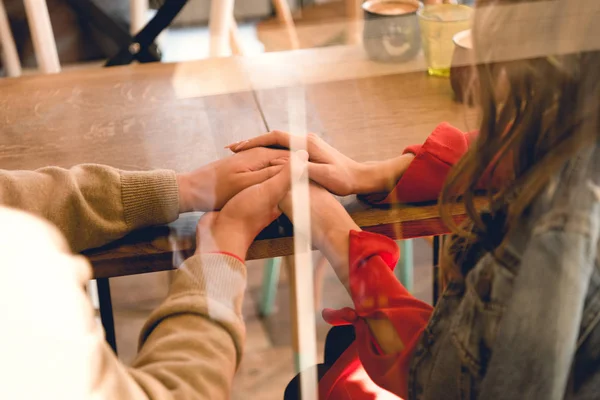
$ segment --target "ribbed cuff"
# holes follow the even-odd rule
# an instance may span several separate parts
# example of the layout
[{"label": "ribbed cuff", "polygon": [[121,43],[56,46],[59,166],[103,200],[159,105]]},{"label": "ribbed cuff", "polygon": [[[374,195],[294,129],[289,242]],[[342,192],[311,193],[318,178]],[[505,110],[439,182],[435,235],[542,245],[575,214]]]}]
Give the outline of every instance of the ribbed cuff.
[{"label": "ribbed cuff", "polygon": [[141,172],[121,171],[121,193],[124,212],[124,220],[129,228],[133,229],[172,222],[179,216],[179,204],[178,187],[175,172],[170,170],[155,170],[153,171]]},{"label": "ribbed cuff", "polygon": [[170,315],[185,313],[198,314],[214,321],[227,330],[236,346],[238,364],[241,359],[245,337],[245,327],[242,315],[242,306],[246,283],[246,266],[235,257],[222,254],[199,254],[189,258],[181,265],[172,282],[169,295],[164,304],[157,309],[150,318],[142,335],[142,342],[159,322]]},{"label": "ribbed cuff", "polygon": [[213,253],[196,254],[186,260],[180,267],[176,277],[172,282],[170,294],[181,293],[189,291],[200,292],[213,301],[219,302],[231,309],[236,314],[241,316],[243,295],[246,287],[246,267],[238,258],[223,254]]}]

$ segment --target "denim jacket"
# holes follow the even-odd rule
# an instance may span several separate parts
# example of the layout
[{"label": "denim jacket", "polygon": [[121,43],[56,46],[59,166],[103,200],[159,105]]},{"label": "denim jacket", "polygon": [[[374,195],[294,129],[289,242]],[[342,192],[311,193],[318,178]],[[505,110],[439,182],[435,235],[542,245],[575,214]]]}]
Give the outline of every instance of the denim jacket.
[{"label": "denim jacket", "polygon": [[598,257],[598,239],[600,223],[600,151],[597,145],[569,161],[556,178],[536,200],[518,227],[510,232],[504,251],[486,252],[461,282],[450,283],[439,301],[412,359],[409,380],[409,398],[426,400],[483,399],[600,399],[600,263]]}]

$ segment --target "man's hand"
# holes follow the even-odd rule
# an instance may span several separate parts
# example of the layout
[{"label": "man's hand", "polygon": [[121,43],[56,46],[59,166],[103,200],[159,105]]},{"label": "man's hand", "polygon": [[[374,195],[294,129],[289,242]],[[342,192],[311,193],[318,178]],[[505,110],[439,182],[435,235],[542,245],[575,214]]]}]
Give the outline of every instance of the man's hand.
[{"label": "man's hand", "polygon": [[276,175],[283,169],[283,165],[289,157],[289,151],[263,148],[257,148],[250,151],[234,155],[211,163],[189,173],[178,174],[177,179],[179,190],[180,213],[194,211],[211,211],[221,209],[230,198],[248,187],[263,182]]},{"label": "man's hand", "polygon": [[[197,253],[208,252],[227,252],[233,254],[244,260],[249,247],[258,233],[281,214],[279,204],[289,191],[292,180],[297,181],[302,173],[306,168],[299,168],[297,176],[291,177],[291,161],[287,162],[275,176],[263,182],[250,186],[236,195],[218,212],[207,213],[200,219],[197,229]],[[292,156],[296,158],[295,162],[306,164],[308,157],[307,152],[301,151]]]}]

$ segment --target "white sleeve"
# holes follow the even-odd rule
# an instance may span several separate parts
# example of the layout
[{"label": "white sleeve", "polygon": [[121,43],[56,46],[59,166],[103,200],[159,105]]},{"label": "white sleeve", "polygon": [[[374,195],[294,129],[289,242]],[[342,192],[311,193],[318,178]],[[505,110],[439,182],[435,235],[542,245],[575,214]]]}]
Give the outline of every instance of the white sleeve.
[{"label": "white sleeve", "polygon": [[85,258],[70,254],[66,241],[56,228],[41,220],[24,213],[0,207],[0,325],[0,370],[3,378],[0,387],[0,399],[55,399],[59,400],[106,399],[116,400],[177,399],[226,399],[230,397],[231,383],[243,350],[245,332],[241,309],[246,281],[246,271],[243,263],[231,256],[220,254],[195,255],[184,263],[174,279],[168,298],[151,315],[142,332],[140,352],[132,367],[128,368],[120,362],[105,341],[102,327],[97,322],[85,285],[91,277],[91,269]]},{"label": "white sleeve", "polygon": [[[94,398],[99,378],[97,372],[106,368],[106,363],[113,366],[107,370],[125,369],[106,345],[102,328],[96,321],[93,308],[85,290],[85,284],[91,277],[91,268],[83,257],[70,254],[66,241],[56,228],[39,219],[24,213],[0,207],[0,315],[2,328],[0,332],[0,371],[3,377],[0,387],[0,399],[56,399],[65,400]],[[114,383],[136,398],[146,397],[130,376],[125,372]],[[105,368],[98,368],[103,363]]]}]

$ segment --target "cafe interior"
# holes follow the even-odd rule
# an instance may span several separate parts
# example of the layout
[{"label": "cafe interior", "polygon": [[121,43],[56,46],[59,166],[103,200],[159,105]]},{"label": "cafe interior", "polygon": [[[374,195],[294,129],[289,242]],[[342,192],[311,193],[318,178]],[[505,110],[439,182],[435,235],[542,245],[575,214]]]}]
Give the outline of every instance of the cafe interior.
[{"label": "cafe interior", "polygon": [[[531,220],[529,208],[517,209],[533,172],[554,166],[544,155],[563,156],[579,142],[560,135],[598,122],[599,89],[592,68],[600,43],[599,24],[587,23],[600,14],[595,2],[471,0],[0,0],[0,206],[29,212],[66,236],[67,252],[83,263],[84,296],[77,299],[93,317],[83,337],[101,337],[89,353],[62,321],[73,309],[61,306],[56,294],[69,292],[59,280],[70,280],[59,265],[45,265],[49,279],[41,278],[20,258],[18,267],[0,260],[0,267],[28,278],[28,295],[44,318],[36,324],[41,345],[16,344],[29,360],[46,359],[25,377],[31,385],[13,384],[0,390],[0,398],[27,398],[44,392],[45,398],[352,399],[436,399],[444,391],[421,388],[446,385],[433,371],[428,382],[418,371],[444,358],[434,344],[437,330],[448,330],[446,346],[463,349],[462,317],[473,321],[457,377],[448,371],[448,399],[497,398],[491,376],[498,358],[494,351],[509,329],[495,319],[492,337],[477,333],[497,314],[510,314],[510,295],[497,299],[505,283],[491,267],[459,267],[475,256],[465,250],[464,258],[449,260],[450,251],[487,234],[501,239],[491,247],[481,241],[501,270],[505,254],[496,253],[518,221]],[[556,378],[554,392],[526,392],[522,398],[577,398],[572,368]],[[494,181],[507,153],[527,156],[495,190],[480,181]],[[88,377],[41,389],[36,380],[48,370],[56,382],[71,370]],[[459,317],[446,315],[454,290],[460,293]],[[17,383],[25,379],[16,365],[5,365],[5,376]],[[473,314],[463,315],[470,291],[479,296]],[[25,245],[45,249],[39,227]],[[0,222],[1,238],[17,240],[8,222]],[[544,364],[561,363],[540,349],[534,359]],[[590,291],[587,303],[573,303],[574,315],[587,315]],[[457,289],[451,268],[442,265],[458,265],[463,289]],[[565,334],[558,349],[582,345]],[[16,329],[1,341],[27,341]],[[333,234],[343,230],[343,250],[338,253]],[[579,108],[563,105],[567,90]],[[547,90],[540,83],[566,78]],[[66,350],[44,353],[57,342]],[[519,124],[542,134],[530,137]],[[436,328],[432,321],[453,320]],[[502,202],[506,215],[494,210]]]}]

